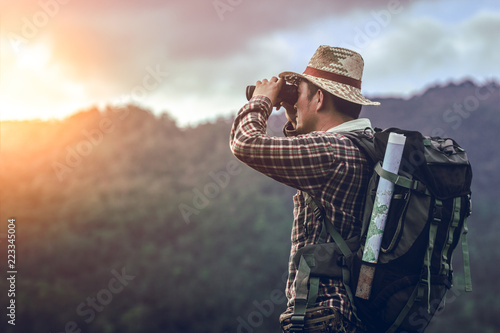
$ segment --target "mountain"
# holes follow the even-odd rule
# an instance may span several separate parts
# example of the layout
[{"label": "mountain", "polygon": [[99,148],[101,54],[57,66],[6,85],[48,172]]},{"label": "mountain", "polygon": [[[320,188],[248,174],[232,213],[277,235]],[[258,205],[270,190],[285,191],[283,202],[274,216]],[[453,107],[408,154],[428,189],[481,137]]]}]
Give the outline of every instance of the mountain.
[{"label": "mountain", "polygon": [[[284,289],[290,240],[293,189],[277,183],[243,165],[232,156],[228,143],[231,119],[225,118],[188,128],[180,128],[169,115],[156,116],[148,110],[131,105],[124,107],[90,108],[61,121],[8,121],[1,124],[0,189],[0,241],[6,250],[8,232],[15,231],[16,276],[14,297],[8,296],[10,281],[0,279],[1,305],[5,310],[11,300],[15,300],[16,328],[4,320],[0,321],[1,332],[63,332],[266,332],[278,330],[277,318],[285,306]],[[418,130],[425,135],[452,137],[467,150],[473,169],[473,214],[469,221],[469,236],[474,290],[473,294],[464,294],[461,270],[456,270],[456,287],[448,294],[446,310],[438,313],[427,332],[450,331],[470,332],[493,331],[499,326],[500,301],[493,297],[498,269],[494,263],[500,259],[496,243],[499,233],[496,195],[500,177],[494,173],[500,168],[500,160],[493,140],[500,123],[500,85],[494,81],[480,85],[467,81],[434,86],[409,98],[378,98],[382,106],[365,108],[362,115],[370,118],[375,127],[396,127]],[[271,135],[280,135],[285,116],[279,111],[270,118],[268,130]],[[8,229],[8,220],[14,218],[16,227]]]}]

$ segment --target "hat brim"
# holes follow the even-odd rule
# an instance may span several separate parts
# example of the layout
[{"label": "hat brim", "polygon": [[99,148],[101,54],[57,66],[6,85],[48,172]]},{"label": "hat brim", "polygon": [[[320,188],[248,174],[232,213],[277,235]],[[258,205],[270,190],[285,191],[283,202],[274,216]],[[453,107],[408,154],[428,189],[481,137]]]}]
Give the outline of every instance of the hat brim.
[{"label": "hat brim", "polygon": [[368,99],[363,96],[360,89],[346,84],[340,83],[326,79],[320,78],[306,74],[300,74],[293,72],[287,71],[279,74],[279,77],[284,79],[287,83],[296,84],[298,79],[306,79],[312,83],[338,97],[343,99],[357,104],[366,105],[380,105],[380,102],[372,101]]}]

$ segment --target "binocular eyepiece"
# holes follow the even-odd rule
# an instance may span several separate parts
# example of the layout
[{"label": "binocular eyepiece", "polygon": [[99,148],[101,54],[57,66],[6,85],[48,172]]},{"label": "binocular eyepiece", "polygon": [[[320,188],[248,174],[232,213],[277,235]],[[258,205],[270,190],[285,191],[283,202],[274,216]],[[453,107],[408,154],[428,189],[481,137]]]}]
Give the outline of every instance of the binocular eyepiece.
[{"label": "binocular eyepiece", "polygon": [[[279,93],[278,98],[283,101],[293,106],[297,101],[298,97],[298,87],[294,85],[286,84],[285,83]],[[246,87],[246,97],[248,101],[252,98],[254,91],[256,87],[255,85],[251,85]]]}]

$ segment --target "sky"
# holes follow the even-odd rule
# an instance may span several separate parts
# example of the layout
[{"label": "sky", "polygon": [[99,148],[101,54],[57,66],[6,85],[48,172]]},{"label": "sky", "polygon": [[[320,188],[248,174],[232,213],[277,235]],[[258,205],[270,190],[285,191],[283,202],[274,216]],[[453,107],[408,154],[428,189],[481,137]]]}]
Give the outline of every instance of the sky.
[{"label": "sky", "polygon": [[159,115],[166,112],[182,127],[235,114],[245,103],[245,86],[289,70],[302,73],[319,45],[346,47],[361,53],[365,62],[362,90],[367,97],[407,96],[424,91],[429,86],[470,79],[478,83],[494,80],[500,81],[500,0],[358,0],[354,1],[294,0],[99,0],[0,0],[0,120],[49,119],[63,119],[77,112],[97,106],[102,109],[107,105],[121,106],[131,103],[144,107]]}]

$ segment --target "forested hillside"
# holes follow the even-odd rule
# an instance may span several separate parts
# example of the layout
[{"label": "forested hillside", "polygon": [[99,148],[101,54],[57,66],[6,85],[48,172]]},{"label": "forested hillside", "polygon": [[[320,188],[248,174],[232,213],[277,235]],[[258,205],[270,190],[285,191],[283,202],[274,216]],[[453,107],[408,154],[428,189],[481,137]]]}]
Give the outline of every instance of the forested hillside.
[{"label": "forested hillside", "polygon": [[[231,120],[222,118],[196,127],[181,128],[166,114],[159,117],[140,107],[130,105],[82,111],[62,121],[3,122],[1,126],[0,175],[0,240],[3,253],[0,267],[6,276],[8,219],[15,218],[16,244],[15,326],[9,325],[5,314],[0,322],[1,332],[135,332],[277,332],[279,315],[285,308],[284,292],[292,215],[292,189],[276,183],[241,164],[231,155],[228,142]],[[409,99],[379,98],[383,106],[366,108],[363,112],[378,127],[397,127],[419,130],[424,134],[454,137],[468,152],[473,168],[473,214],[469,221],[469,236],[474,292],[464,293],[459,250],[455,258],[456,282],[447,299],[446,309],[436,316],[427,332],[496,332],[500,326],[499,274],[500,247],[496,243],[500,235],[498,201],[500,159],[495,139],[500,123],[500,86],[494,82],[478,86],[468,80],[460,83],[433,87]],[[269,132],[279,136],[285,117],[279,112],[270,119]],[[8,305],[9,280],[2,278],[0,284],[2,314]]]}]

